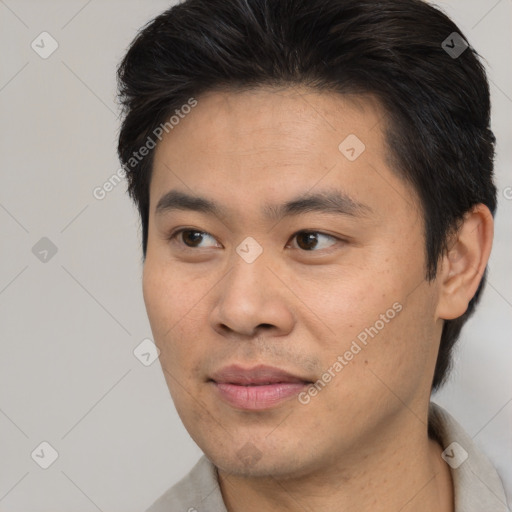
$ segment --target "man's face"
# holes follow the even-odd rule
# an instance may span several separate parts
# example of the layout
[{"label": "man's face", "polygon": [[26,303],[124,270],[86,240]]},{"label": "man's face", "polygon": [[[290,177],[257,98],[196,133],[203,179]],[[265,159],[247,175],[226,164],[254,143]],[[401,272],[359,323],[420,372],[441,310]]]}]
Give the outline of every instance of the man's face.
[{"label": "man's face", "polygon": [[[436,314],[439,286],[425,281],[423,222],[416,195],[389,167],[383,131],[383,112],[371,98],[350,99],[336,94],[297,90],[260,89],[234,93],[213,92],[198,98],[198,104],[161,141],[156,149],[151,187],[148,243],[143,280],[144,298],[168,387],[183,423],[200,448],[221,470],[246,475],[303,475],[375,450],[382,441],[405,429],[413,432],[424,426],[442,323]],[[160,201],[171,191],[204,198],[218,205],[218,214],[177,206],[172,200]],[[341,198],[323,209],[300,202],[284,211],[280,205],[317,195],[338,194]],[[188,230],[171,238],[182,227]]]}]

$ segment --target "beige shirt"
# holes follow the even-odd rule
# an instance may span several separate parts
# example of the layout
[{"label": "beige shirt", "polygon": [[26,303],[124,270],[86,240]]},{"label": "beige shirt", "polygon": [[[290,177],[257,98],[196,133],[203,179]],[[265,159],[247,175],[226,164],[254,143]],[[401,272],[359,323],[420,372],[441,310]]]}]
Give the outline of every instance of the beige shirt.
[{"label": "beige shirt", "polygon": [[[429,413],[429,427],[444,449],[443,458],[449,464],[454,486],[455,512],[506,512],[508,509],[503,485],[496,471],[487,458],[475,445],[472,440],[457,422],[441,407],[431,402]],[[189,473],[180,481],[165,492],[146,512],[227,512],[217,479],[217,471],[214,465],[203,455]]]}]

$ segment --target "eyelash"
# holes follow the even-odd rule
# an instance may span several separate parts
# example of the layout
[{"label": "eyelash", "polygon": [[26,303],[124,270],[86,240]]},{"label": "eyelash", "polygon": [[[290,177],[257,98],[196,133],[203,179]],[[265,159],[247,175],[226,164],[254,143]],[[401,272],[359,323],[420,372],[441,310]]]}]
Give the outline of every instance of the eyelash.
[{"label": "eyelash", "polygon": [[[298,236],[300,234],[313,234],[320,235],[324,236],[341,243],[347,243],[347,240],[342,239],[326,233],[320,231],[310,230],[301,230],[292,235],[291,240]],[[210,233],[191,228],[181,228],[176,231],[172,232],[167,238],[169,242],[174,242],[177,237],[182,233],[187,232],[198,233],[202,235],[207,235],[214,238]],[[202,249],[200,247],[195,247],[189,246],[180,241],[174,243],[182,244],[186,250]],[[316,252],[320,252],[323,250],[306,250],[298,248],[298,249],[305,253]],[[337,244],[332,244],[334,245],[322,251],[329,251]]]}]

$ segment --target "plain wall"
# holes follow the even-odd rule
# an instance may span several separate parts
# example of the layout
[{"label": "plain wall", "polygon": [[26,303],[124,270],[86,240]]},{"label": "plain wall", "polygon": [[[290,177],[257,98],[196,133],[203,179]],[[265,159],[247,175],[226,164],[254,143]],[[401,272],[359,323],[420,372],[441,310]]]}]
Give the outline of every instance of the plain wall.
[{"label": "plain wall", "polygon": [[[100,201],[92,193],[119,170],[116,149],[120,113],[115,100],[115,68],[140,26],[172,4],[163,0],[53,1],[4,0],[0,2],[1,67],[0,72],[1,167],[0,210],[1,240],[0,291],[0,512],[91,511],[134,512],[144,510],[195,463],[201,452],[188,435],[175,411],[158,361],[146,368],[132,353],[143,339],[152,337],[142,298],[139,220],[121,182]],[[512,280],[510,265],[512,222],[512,142],[511,1],[455,0],[439,2],[487,61],[493,102],[493,128],[497,137],[496,178],[500,200],[488,285],[479,310],[463,331],[451,380],[434,399],[449,410],[494,462],[512,497],[512,346],[511,342]],[[30,455],[45,440],[58,451],[58,459],[45,471]],[[48,31],[60,46],[45,60],[30,45],[42,31]],[[52,42],[46,38],[45,52]]]}]

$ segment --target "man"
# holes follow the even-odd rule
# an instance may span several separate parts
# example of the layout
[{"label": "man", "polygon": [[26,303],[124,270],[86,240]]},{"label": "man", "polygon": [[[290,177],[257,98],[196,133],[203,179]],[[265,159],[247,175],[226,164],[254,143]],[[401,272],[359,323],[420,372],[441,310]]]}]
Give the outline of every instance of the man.
[{"label": "man", "polygon": [[162,14],[146,26],[132,44],[119,69],[120,96],[126,110],[117,148],[142,220],[144,261],[143,290],[149,319],[170,393],[186,429],[205,454],[192,471],[151,506],[149,511],[253,512],[318,510],[329,511],[506,511],[504,490],[496,471],[452,417],[430,401],[431,391],[442,385],[449,369],[452,348],[481,294],[492,243],[496,193],[493,181],[494,136],[490,130],[489,92],[484,69],[459,29],[442,12],[419,0],[188,0]]}]

